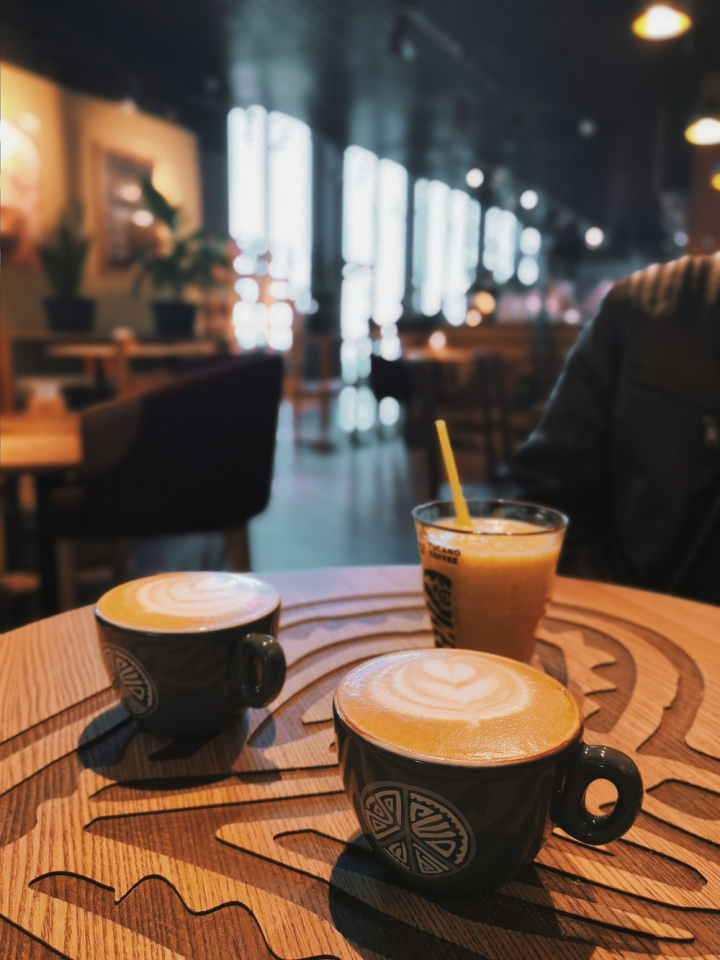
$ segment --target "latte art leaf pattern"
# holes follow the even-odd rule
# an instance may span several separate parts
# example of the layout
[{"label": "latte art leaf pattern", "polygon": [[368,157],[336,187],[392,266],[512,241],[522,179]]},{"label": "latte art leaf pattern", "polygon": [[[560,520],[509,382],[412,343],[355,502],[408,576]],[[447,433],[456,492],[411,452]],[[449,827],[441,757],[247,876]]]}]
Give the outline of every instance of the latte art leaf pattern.
[{"label": "latte art leaf pattern", "polygon": [[525,708],[530,698],[528,688],[514,671],[496,663],[491,666],[466,658],[459,652],[451,661],[441,655],[429,656],[419,661],[409,660],[401,670],[378,671],[369,684],[370,696],[401,715],[429,719],[453,721],[475,721],[499,718],[519,712]]},{"label": "latte art leaf pattern", "polygon": [[151,632],[196,631],[219,629],[246,623],[267,615],[278,607],[279,597],[273,587],[247,576],[215,572],[188,572],[156,575],[120,585],[103,596],[98,604],[98,614],[110,623],[131,629],[138,628]]}]

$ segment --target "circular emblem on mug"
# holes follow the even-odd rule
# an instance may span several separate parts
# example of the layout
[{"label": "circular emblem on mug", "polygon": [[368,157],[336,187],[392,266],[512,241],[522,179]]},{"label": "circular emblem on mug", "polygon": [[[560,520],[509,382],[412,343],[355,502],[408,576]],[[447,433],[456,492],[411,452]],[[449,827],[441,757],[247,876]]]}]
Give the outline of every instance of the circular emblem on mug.
[{"label": "circular emblem on mug", "polygon": [[418,790],[403,784],[383,782],[366,787],[361,796],[361,805],[365,821],[381,850],[397,865],[411,873],[428,879],[444,877],[458,872],[472,861],[475,851],[474,837],[463,815],[444,798],[425,790]]},{"label": "circular emblem on mug", "polygon": [[103,654],[110,675],[113,679],[113,685],[128,710],[136,717],[141,718],[153,713],[158,703],[158,696],[154,683],[140,662],[124,648],[108,643],[104,645]]}]

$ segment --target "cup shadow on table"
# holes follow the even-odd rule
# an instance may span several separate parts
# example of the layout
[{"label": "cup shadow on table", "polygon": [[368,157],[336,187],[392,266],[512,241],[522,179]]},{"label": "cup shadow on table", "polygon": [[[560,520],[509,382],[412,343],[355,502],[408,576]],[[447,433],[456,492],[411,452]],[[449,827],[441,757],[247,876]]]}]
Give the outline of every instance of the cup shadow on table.
[{"label": "cup shadow on table", "polygon": [[[115,704],[90,722],[78,739],[78,757],[81,765],[104,775],[113,781],[100,791],[103,795],[118,788],[150,791],[191,789],[243,774],[237,761],[248,741],[248,723],[244,715],[234,725],[218,733],[195,738],[177,739],[163,738],[146,732],[121,704]],[[275,723],[271,717],[263,726],[264,739],[275,740]],[[180,772],[177,768],[193,757],[195,762],[191,773]],[[269,769],[262,772],[266,781],[280,778],[279,772]]]},{"label": "cup shadow on table", "polygon": [[[330,878],[329,905],[333,923],[338,931],[353,943],[394,960],[417,960],[417,956],[428,956],[429,942],[437,938],[415,925],[413,918],[417,911],[417,904],[408,904],[406,914],[399,916],[391,904],[394,891],[411,893],[426,903],[429,911],[434,906],[445,913],[447,925],[452,925],[453,918],[496,928],[486,936],[493,939],[497,949],[501,946],[501,929],[562,942],[564,936],[549,894],[546,901],[531,904],[503,895],[502,890],[459,897],[428,894],[404,882],[380,864],[363,837],[359,836],[347,845],[336,861]],[[443,939],[442,956],[462,958],[476,957],[482,942],[465,947],[454,941]],[[376,906],[371,906],[348,891],[348,874],[358,876],[358,890],[365,888],[369,879],[379,885],[373,896]],[[523,868],[515,879],[542,890],[542,879],[533,864]],[[577,958],[592,956],[597,946],[573,941]],[[512,956],[514,941],[509,938],[506,945],[507,956]],[[402,906],[401,896],[397,902]]]}]

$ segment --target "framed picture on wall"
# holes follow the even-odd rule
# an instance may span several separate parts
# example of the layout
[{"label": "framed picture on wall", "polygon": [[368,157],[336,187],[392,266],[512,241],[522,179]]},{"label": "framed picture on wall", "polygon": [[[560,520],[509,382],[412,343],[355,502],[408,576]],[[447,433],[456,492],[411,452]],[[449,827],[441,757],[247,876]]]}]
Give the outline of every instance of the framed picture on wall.
[{"label": "framed picture on wall", "polygon": [[114,271],[126,271],[134,265],[143,251],[156,249],[157,244],[156,222],[144,203],[141,185],[143,179],[152,177],[153,161],[98,147],[96,154],[98,169],[99,200],[98,237],[102,269]]}]

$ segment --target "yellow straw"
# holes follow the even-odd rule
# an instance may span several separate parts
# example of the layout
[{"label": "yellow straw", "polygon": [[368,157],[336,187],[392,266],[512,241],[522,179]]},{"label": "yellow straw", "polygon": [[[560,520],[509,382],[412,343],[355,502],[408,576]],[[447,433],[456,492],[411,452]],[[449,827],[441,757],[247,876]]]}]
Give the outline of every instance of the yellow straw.
[{"label": "yellow straw", "polygon": [[472,530],[472,524],[466,501],[462,492],[455,460],[451,446],[445,420],[436,420],[436,426],[449,483],[451,488],[457,521],[460,527]]}]

